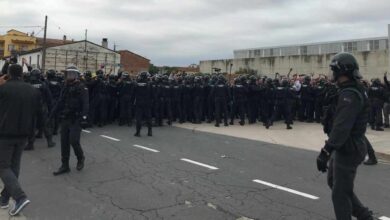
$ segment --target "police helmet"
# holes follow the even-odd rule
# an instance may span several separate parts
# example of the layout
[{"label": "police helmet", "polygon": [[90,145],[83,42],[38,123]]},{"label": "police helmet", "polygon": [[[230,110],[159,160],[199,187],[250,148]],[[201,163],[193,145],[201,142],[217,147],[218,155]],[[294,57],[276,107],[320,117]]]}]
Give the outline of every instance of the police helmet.
[{"label": "police helmet", "polygon": [[148,72],[141,72],[138,77],[139,79],[139,80],[143,81],[147,81],[147,80],[149,76]]},{"label": "police helmet", "polygon": [[282,82],[282,86],[284,87],[288,87],[289,85],[289,81],[287,79],[283,79]]},{"label": "police helmet", "polygon": [[56,74],[56,71],[53,69],[49,69],[46,73],[46,75],[48,79],[52,79],[55,78]]},{"label": "police helmet", "polygon": [[41,79],[42,74],[41,70],[34,68],[36,69],[33,69],[30,73],[30,80],[32,81],[36,81],[40,79]]},{"label": "police helmet", "polygon": [[127,72],[122,72],[121,77],[123,79],[130,79],[130,74]]},{"label": "police helmet", "polygon": [[80,73],[78,69],[76,68],[78,67],[73,66],[69,66],[65,71],[65,80],[69,82],[75,81],[76,80],[80,77]]},{"label": "police helmet", "polygon": [[331,62],[330,67],[333,73],[333,77],[335,81],[336,80],[341,76],[346,76],[352,79],[361,79],[362,77],[360,74],[359,70],[359,66],[357,61],[353,55],[349,53],[344,52],[336,54],[333,58]]},{"label": "police helmet", "polygon": [[86,71],[84,74],[85,77],[88,78],[92,78],[92,72],[90,71]]}]

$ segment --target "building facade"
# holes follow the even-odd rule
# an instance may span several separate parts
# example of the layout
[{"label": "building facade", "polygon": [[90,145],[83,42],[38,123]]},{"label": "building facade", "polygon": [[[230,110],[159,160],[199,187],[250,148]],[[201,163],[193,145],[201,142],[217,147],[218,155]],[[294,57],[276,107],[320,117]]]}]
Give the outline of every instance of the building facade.
[{"label": "building facade", "polygon": [[37,44],[37,38],[33,36],[29,36],[28,34],[12,29],[11,29],[4,35],[0,35],[0,59],[4,57],[8,57],[9,56],[18,54],[18,53],[27,51],[35,49]]},{"label": "building facade", "polygon": [[333,56],[340,52],[351,52],[357,59],[360,66],[360,70],[364,77],[368,79],[376,77],[382,78],[385,72],[390,72],[390,59],[389,52],[390,30],[390,24],[388,27],[388,36],[365,39],[348,40],[328,42],[282,46],[235,50],[233,59],[227,59],[200,61],[200,71],[203,73],[213,73],[215,68],[219,68],[223,72],[227,73],[248,72],[255,72],[260,75],[272,76],[276,73],[287,74],[292,67],[293,69],[292,74],[314,74],[318,76],[319,74],[330,75],[329,64]]},{"label": "building facade", "polygon": [[[120,62],[121,58],[119,53],[88,41],[79,41],[59,46],[47,47],[46,53],[45,68],[41,71],[46,71],[49,69],[53,69],[59,71],[65,70],[70,65],[75,65],[81,72],[90,71],[94,72],[97,70],[102,69],[107,74],[117,74],[120,68]],[[27,62],[27,64],[34,68],[42,68],[42,56],[43,52],[41,47],[37,49],[22,53],[18,57],[18,62],[21,63],[23,59]]]},{"label": "building facade", "polygon": [[125,71],[129,73],[131,75],[136,75],[140,72],[147,71],[149,70],[150,62],[150,60],[144,57],[127,50],[121,50],[117,52],[120,54],[121,58],[120,62],[121,66],[121,71]]}]

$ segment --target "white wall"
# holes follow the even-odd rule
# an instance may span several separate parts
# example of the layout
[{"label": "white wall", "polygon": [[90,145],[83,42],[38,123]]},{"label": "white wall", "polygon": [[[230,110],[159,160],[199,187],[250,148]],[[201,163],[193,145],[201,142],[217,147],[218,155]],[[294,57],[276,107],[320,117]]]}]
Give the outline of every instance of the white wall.
[{"label": "white wall", "polygon": [[[200,61],[200,71],[203,73],[211,73],[213,68],[220,68],[222,72],[226,72],[229,73],[230,69],[230,63],[233,63],[232,74],[240,70],[238,69],[254,69],[259,74],[271,76],[278,72],[283,75],[289,72],[290,68],[294,68],[292,74],[298,73],[299,74],[308,74],[312,73],[319,74],[323,74],[327,75],[330,74],[329,65],[333,55],[330,54],[326,55],[298,56],[273,57],[267,58],[234,59],[232,60],[220,60]],[[355,53],[354,55],[357,59],[359,63],[361,72],[365,78],[383,77],[383,73],[387,71],[389,67],[389,53],[387,49],[386,51],[368,52],[363,52]]]}]

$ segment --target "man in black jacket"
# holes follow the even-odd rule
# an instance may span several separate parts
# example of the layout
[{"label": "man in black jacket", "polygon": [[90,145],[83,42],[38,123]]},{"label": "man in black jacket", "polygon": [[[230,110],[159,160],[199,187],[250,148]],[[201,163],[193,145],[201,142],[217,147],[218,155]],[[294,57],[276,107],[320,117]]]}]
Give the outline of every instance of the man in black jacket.
[{"label": "man in black jacket", "polygon": [[20,168],[21,156],[29,135],[34,128],[36,117],[40,108],[37,99],[38,93],[32,86],[26,83],[21,80],[22,74],[22,66],[15,64],[9,66],[7,76],[9,80],[5,82],[5,76],[0,78],[0,177],[4,184],[4,190],[1,192],[0,203],[1,208],[7,208],[11,196],[16,202],[15,207],[8,213],[13,216],[17,214],[30,202],[19,184],[18,179]]}]

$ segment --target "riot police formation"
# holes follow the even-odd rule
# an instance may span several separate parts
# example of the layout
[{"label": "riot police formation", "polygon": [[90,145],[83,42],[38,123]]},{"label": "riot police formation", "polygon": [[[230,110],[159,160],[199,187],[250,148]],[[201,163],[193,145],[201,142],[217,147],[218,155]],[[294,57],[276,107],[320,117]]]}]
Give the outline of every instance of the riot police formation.
[{"label": "riot police formation", "polygon": [[[170,125],[175,122],[180,123],[213,123],[218,128],[222,122],[224,126],[234,125],[236,120],[240,126],[261,122],[265,128],[271,129],[273,125],[279,121],[284,121],[287,129],[292,129],[295,120],[329,124],[329,100],[337,86],[324,76],[316,78],[311,75],[296,75],[292,78],[288,77],[258,77],[254,75],[241,75],[229,81],[223,74],[203,75],[199,74],[195,75],[177,74],[165,75],[159,74],[151,76],[148,72],[143,72],[135,77],[126,72],[116,75],[106,75],[101,69],[93,73],[87,70],[79,80],[88,90],[88,100],[91,107],[86,115],[89,127],[97,126],[101,127],[110,124],[116,123],[120,126],[135,126],[135,135],[140,136],[141,127],[146,123],[149,135],[152,136],[152,126],[159,126]],[[30,135],[28,149],[32,149],[35,137],[40,137],[41,133],[45,134],[49,147],[55,146],[51,136],[57,133],[60,122],[60,114],[48,115],[53,106],[57,106],[61,96],[61,90],[67,86],[64,74],[51,70],[46,71],[46,80],[40,70],[33,70],[24,76],[25,81],[30,83],[39,90],[41,95],[42,113],[36,122],[36,131]],[[384,83],[379,79],[373,79],[372,82],[362,81],[366,86],[370,108],[370,118],[369,123],[374,131],[381,131],[389,126],[390,98],[390,87],[385,74]]]}]

